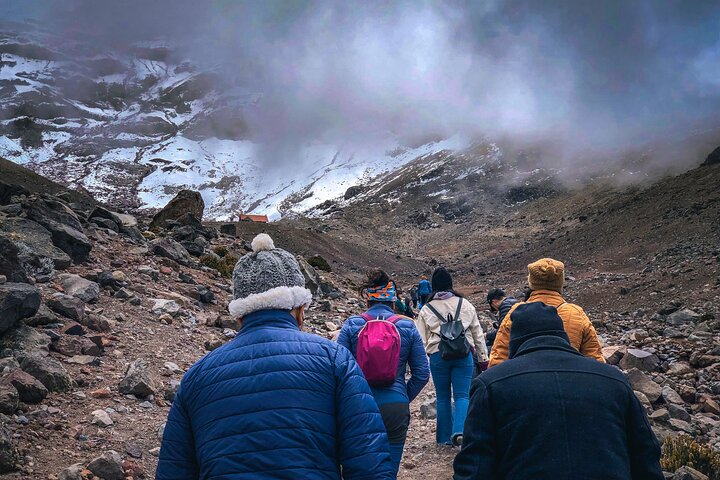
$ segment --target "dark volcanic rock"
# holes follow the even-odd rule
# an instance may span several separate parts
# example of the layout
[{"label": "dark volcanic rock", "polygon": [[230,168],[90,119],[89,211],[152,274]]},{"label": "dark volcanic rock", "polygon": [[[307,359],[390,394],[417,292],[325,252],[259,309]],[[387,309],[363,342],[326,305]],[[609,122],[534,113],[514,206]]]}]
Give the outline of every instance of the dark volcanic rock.
[{"label": "dark volcanic rock", "polygon": [[11,201],[12,197],[25,195],[26,196],[30,195],[30,192],[24,188],[18,185],[12,184],[8,184],[4,182],[0,181],[0,205],[6,205],[12,202]]},{"label": "dark volcanic rock", "polygon": [[17,390],[20,401],[30,404],[36,404],[41,402],[49,393],[46,387],[40,382],[32,376],[21,370],[15,370],[1,380],[10,384]]},{"label": "dark volcanic rock", "polygon": [[91,242],[82,231],[82,226],[76,214],[61,201],[50,198],[37,198],[24,204],[27,216],[51,232],[53,244],[69,255],[73,260],[81,262],[87,260],[92,247]]},{"label": "dark volcanic rock", "polygon": [[147,371],[147,363],[140,358],[130,364],[123,380],[119,383],[118,388],[119,392],[123,394],[131,394],[140,397],[145,397],[152,394],[157,390]]},{"label": "dark volcanic rock", "polygon": [[0,275],[4,275],[10,282],[27,282],[28,279],[19,256],[19,250],[13,241],[1,235],[0,236]]},{"label": "dark volcanic rock", "polygon": [[70,295],[60,294],[54,294],[47,302],[48,307],[55,312],[63,316],[79,322],[83,321],[84,315],[85,305],[83,301]]},{"label": "dark volcanic rock", "polygon": [[718,147],[710,153],[705,160],[702,165],[705,166],[717,165],[720,164],[720,147]]},{"label": "dark volcanic rock", "polygon": [[2,426],[0,426],[0,473],[5,473],[10,472],[16,469],[16,465],[18,461],[18,454],[12,439],[12,435]]},{"label": "dark volcanic rock", "polygon": [[21,352],[30,353],[36,351],[44,355],[49,351],[50,338],[47,335],[35,329],[25,325],[21,325],[0,337],[0,348],[12,350],[16,354]]},{"label": "dark volcanic rock", "polygon": [[192,261],[187,250],[180,243],[168,238],[161,238],[152,241],[151,243],[152,253],[158,256],[168,258],[178,263],[186,265]]},{"label": "dark volcanic rock", "polygon": [[0,286],[0,334],[4,333],[14,327],[18,320],[33,316],[39,309],[41,300],[39,291],[36,287],[22,283],[7,283]]},{"label": "dark volcanic rock", "polygon": [[63,392],[72,389],[72,380],[62,365],[56,360],[51,357],[37,353],[20,355],[19,362],[22,370],[31,375],[38,380],[51,392]]},{"label": "dark volcanic rock", "polygon": [[[17,217],[0,220],[0,238],[4,237],[11,241],[19,251],[18,258],[22,263],[27,264],[35,268],[40,268],[42,259],[47,258],[53,261],[54,268],[63,270],[71,265],[71,258],[62,250],[53,244],[51,232],[37,222]],[[1,259],[5,254],[0,254]]]},{"label": "dark volcanic rock", "polygon": [[200,221],[202,220],[205,206],[204,202],[200,193],[196,191],[186,190],[181,190],[168,204],[153,217],[150,228],[167,228],[169,221],[176,221],[185,214],[189,213]]}]

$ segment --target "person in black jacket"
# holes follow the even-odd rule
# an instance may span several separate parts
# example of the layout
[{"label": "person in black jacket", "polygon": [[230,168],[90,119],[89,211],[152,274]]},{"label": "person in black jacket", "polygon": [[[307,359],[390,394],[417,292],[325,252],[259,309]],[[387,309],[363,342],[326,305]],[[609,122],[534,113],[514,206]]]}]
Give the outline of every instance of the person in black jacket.
[{"label": "person in black jacket", "polygon": [[491,351],[493,346],[499,325],[515,303],[519,303],[517,299],[511,296],[507,296],[504,290],[500,288],[492,288],[487,295],[487,302],[494,320],[492,324],[494,329],[486,334],[486,344],[489,353]]},{"label": "person in black jacket", "polygon": [[660,464],[660,448],[647,419],[646,413],[622,372],[613,367],[583,356],[571,346],[555,308],[535,302],[519,306],[511,315],[510,359],[480,375],[473,381],[470,408],[464,430],[462,448],[454,462],[454,480],[592,480],[664,480]]}]

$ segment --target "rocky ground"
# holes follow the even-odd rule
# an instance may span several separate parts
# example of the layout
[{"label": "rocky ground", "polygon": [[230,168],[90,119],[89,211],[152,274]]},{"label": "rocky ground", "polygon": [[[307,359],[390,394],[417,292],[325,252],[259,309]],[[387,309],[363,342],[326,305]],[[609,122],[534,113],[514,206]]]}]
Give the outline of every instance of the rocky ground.
[{"label": "rocky ground", "polygon": [[[607,360],[626,371],[660,438],[684,432],[720,451],[720,282],[717,277],[720,255],[717,246],[717,196],[710,190],[695,199],[696,206],[678,213],[662,207],[654,218],[647,208],[639,214],[652,217],[635,227],[661,231],[624,262],[629,250],[602,253],[613,261],[583,261],[582,240],[601,235],[602,225],[613,225],[612,207],[618,203],[658,205],[671,189],[614,199],[599,215],[605,218],[589,227],[577,219],[580,211],[593,212],[596,201],[568,213],[551,198],[520,206],[511,226],[496,218],[479,234],[461,223],[470,247],[445,240],[446,249],[437,248],[451,227],[425,230],[419,235],[423,248],[412,243],[419,237],[403,238],[403,255],[393,251],[389,242],[398,231],[388,226],[388,241],[378,232],[379,246],[375,255],[367,247],[368,230],[349,231],[346,211],[344,219],[284,222],[279,225],[209,225],[200,223],[203,207],[197,195],[187,191],[153,220],[119,214],[59,194],[52,196],[26,190],[22,185],[0,184],[0,468],[8,478],[77,479],[97,477],[109,479],[153,478],[165,418],[182,375],[199,357],[234,337],[237,326],[225,309],[231,295],[229,279],[222,276],[247,249],[247,241],[260,230],[268,230],[279,244],[306,257],[301,261],[308,285],[318,296],[308,313],[306,330],[332,339],[346,317],[363,309],[355,290],[360,269],[375,263],[394,271],[399,284],[406,285],[438,263],[450,263],[457,273],[458,284],[485,317],[483,299],[488,288],[498,283],[515,291],[524,287],[523,261],[535,252],[560,253],[568,262],[568,298],[585,306],[603,341]],[[450,479],[454,449],[434,445],[433,391],[430,384],[412,406],[413,417],[400,479]],[[483,248],[514,231],[504,247],[490,256]],[[562,230],[565,216],[573,215],[575,227]],[[705,189],[698,173],[689,180]],[[470,260],[461,261],[459,248],[466,250]],[[684,224],[684,235],[670,235]],[[608,237],[607,244],[623,244]]]}]

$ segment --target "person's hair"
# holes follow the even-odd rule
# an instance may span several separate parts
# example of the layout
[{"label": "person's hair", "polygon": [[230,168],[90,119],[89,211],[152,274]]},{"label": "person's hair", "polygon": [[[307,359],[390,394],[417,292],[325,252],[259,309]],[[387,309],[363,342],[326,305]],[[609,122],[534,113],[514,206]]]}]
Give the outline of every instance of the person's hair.
[{"label": "person's hair", "polygon": [[500,288],[492,288],[488,293],[487,295],[486,302],[490,302],[494,300],[499,299],[506,297],[506,292]]},{"label": "person's hair", "polygon": [[[363,295],[366,289],[369,289],[385,287],[391,280],[390,276],[382,269],[372,269],[367,274],[366,282],[360,287],[360,294]],[[389,301],[367,300],[368,306],[383,305],[393,307],[395,302]]]}]

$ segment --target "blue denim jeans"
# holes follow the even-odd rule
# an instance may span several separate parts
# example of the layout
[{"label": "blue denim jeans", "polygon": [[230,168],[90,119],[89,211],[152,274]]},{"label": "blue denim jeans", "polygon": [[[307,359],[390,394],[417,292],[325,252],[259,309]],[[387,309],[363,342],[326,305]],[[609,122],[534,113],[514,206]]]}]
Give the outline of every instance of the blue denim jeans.
[{"label": "blue denim jeans", "polygon": [[[452,436],[456,434],[462,434],[469,404],[469,391],[474,367],[471,353],[466,358],[454,360],[443,360],[439,352],[430,356],[430,368],[436,392],[437,402],[437,418],[436,441],[440,444],[450,443]],[[454,401],[454,410],[451,399],[451,394]]]}]

